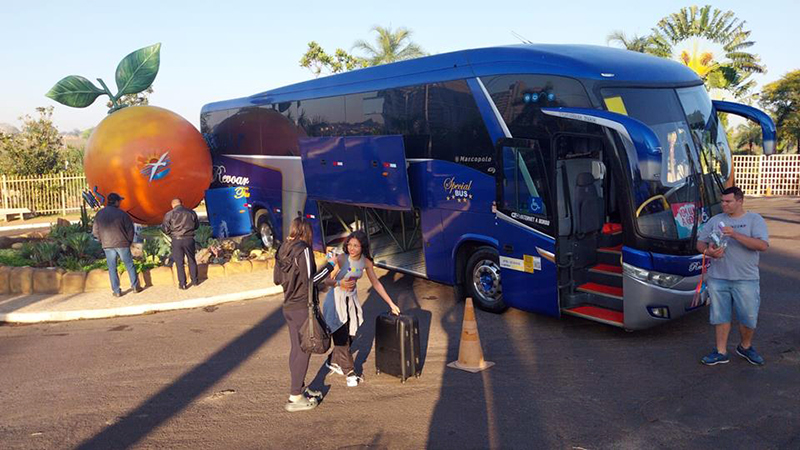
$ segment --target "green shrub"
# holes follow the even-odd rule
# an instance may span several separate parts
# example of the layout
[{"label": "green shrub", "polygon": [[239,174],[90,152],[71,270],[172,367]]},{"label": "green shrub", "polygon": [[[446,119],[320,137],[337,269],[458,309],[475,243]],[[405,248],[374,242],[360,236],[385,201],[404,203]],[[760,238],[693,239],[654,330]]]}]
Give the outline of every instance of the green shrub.
[{"label": "green shrub", "polygon": [[100,258],[102,259],[95,260],[91,262],[88,262],[83,266],[81,270],[88,272],[95,269],[99,269],[108,270],[107,266],[107,262],[105,258]]},{"label": "green shrub", "polygon": [[33,252],[33,244],[29,242],[24,242],[21,247],[18,251],[19,256],[24,259],[28,260],[32,260]]},{"label": "green shrub", "polygon": [[81,218],[79,224],[82,230],[89,233],[92,231],[93,223],[94,218],[89,216],[88,210],[87,210],[85,202],[81,202]]},{"label": "green shrub", "polygon": [[56,261],[57,261],[61,252],[61,246],[58,242],[46,241],[42,241],[33,245],[33,249],[31,259],[38,265],[54,266]]},{"label": "green shrub", "polygon": [[198,249],[207,248],[211,239],[212,241],[212,229],[209,225],[201,224],[195,233],[195,240]]},{"label": "green shrub", "polygon": [[18,251],[11,249],[0,249],[0,264],[7,266],[20,267],[26,266],[30,266],[34,264],[34,262],[28,258],[25,258],[20,255]]},{"label": "green shrub", "polygon": [[56,224],[52,226],[48,237],[62,245],[66,245],[65,240],[67,237],[76,233],[84,233],[80,224],[60,225]]},{"label": "green shrub", "polygon": [[62,255],[58,261],[58,266],[65,269],[69,271],[82,271],[83,269],[84,261],[82,261],[78,258],[72,255]]},{"label": "green shrub", "polygon": [[238,248],[243,255],[248,256],[253,249],[262,249],[262,241],[259,235],[255,234],[250,234],[242,240],[238,246]]},{"label": "green shrub", "polygon": [[62,244],[78,259],[84,259],[88,257],[100,257],[103,253],[100,243],[95,240],[87,233],[81,231],[70,234],[63,238]]}]

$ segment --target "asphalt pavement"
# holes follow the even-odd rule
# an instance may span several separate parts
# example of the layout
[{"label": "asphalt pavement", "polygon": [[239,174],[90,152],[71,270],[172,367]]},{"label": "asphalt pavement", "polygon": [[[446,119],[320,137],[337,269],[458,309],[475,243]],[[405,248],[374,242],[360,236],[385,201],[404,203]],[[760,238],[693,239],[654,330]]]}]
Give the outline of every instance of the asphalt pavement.
[{"label": "asphalt pavement", "polygon": [[[730,364],[706,367],[698,361],[714,344],[706,310],[646,331],[631,332],[571,317],[556,319],[515,311],[499,315],[477,312],[478,327],[486,358],[497,365],[477,375],[446,368],[447,363],[457,358],[464,304],[454,301],[451,288],[393,272],[379,271],[380,279],[402,310],[420,318],[424,363],[422,377],[402,384],[394,377],[374,374],[373,322],[386,306],[364,279],[359,285],[366,321],[354,344],[366,381],[356,388],[347,388],[342,377],[326,374],[321,356],[313,356],[307,380],[326,394],[323,403],[313,411],[291,414],[282,409],[288,393],[288,338],[278,295],[198,309],[110,319],[0,327],[0,436],[4,448],[424,448],[465,449],[476,448],[800,448],[800,305],[797,293],[800,227],[800,204],[797,199],[747,200],[746,207],[763,214],[771,228],[771,248],[762,257],[762,307],[754,345],[766,359],[766,365],[758,368],[735,356]],[[731,333],[730,349],[734,349],[739,335]]]}]

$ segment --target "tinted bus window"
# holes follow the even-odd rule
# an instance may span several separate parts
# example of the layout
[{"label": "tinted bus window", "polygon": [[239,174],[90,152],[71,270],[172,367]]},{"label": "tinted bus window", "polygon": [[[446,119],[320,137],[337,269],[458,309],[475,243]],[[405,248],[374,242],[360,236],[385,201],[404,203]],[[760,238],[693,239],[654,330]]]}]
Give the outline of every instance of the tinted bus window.
[{"label": "tinted bus window", "polygon": [[374,91],[370,92],[348,95],[345,98],[345,116],[346,122],[344,126],[346,135],[382,135],[387,134],[383,113],[384,103],[384,98],[379,96],[379,92]]},{"label": "tinted bus window", "polygon": [[[526,136],[531,137],[546,131],[553,132],[557,130],[550,129],[557,122],[541,113],[541,107],[575,107],[592,108],[591,103],[582,84],[576,80],[562,77],[539,75],[501,75],[480,78],[513,136],[518,137]],[[580,127],[576,122],[569,125]],[[578,129],[574,129],[570,131],[584,131]],[[565,120],[559,123],[564,124]]]},{"label": "tinted bus window", "polygon": [[212,154],[221,153],[224,148],[227,135],[224,139],[220,134],[219,126],[229,117],[230,113],[228,110],[222,110],[218,111],[213,111],[206,113],[201,116],[201,131],[208,146]]},{"label": "tinted bus window", "polygon": [[300,101],[297,114],[298,123],[305,131],[307,135],[312,137],[333,136],[340,136],[345,135],[345,104],[343,95],[336,97],[332,97]]},{"label": "tinted bus window", "polygon": [[390,89],[349,95],[345,98],[345,123],[339,127],[346,135],[382,134],[403,136],[407,158],[430,158],[461,163],[479,170],[488,170],[491,166],[494,153],[492,142],[467,83],[463,80]]},{"label": "tinted bus window", "polygon": [[431,137],[431,157],[463,164],[482,171],[486,171],[494,166],[493,161],[494,152],[492,143],[471,91],[465,81],[460,80],[429,85],[427,101],[422,107],[426,109],[425,113]]}]

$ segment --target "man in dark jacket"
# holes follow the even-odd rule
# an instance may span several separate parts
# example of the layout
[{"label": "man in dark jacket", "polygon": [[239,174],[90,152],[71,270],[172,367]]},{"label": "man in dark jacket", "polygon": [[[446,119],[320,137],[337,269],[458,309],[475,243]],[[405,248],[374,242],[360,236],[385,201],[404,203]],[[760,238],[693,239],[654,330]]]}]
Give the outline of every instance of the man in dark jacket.
[{"label": "man in dark jacket", "polygon": [[189,271],[193,286],[198,285],[198,271],[195,256],[196,249],[194,240],[195,232],[199,226],[198,216],[194,211],[184,207],[180,199],[176,198],[172,200],[172,210],[166,213],[163,220],[162,229],[171,239],[172,258],[175,263],[179,282],[179,289],[187,289],[184,267],[184,256],[188,259]]},{"label": "man in dark jacket", "polygon": [[124,198],[116,193],[109,193],[107,200],[107,206],[100,210],[95,216],[92,233],[100,242],[106,256],[112,290],[115,297],[121,297],[119,277],[117,273],[117,257],[121,258],[126,270],[129,275],[133,293],[141,292],[130,248],[134,235],[134,227],[131,218],[118,207]]}]

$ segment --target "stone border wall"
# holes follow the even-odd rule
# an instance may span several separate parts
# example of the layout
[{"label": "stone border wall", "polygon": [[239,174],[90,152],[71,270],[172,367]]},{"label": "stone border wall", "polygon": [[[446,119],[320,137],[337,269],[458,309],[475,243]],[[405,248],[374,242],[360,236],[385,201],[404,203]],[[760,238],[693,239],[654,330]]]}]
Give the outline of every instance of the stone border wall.
[{"label": "stone border wall", "polygon": [[[61,268],[40,268],[0,266],[0,295],[19,294],[77,294],[90,291],[111,290],[110,281],[106,270],[95,269],[88,272],[78,271],[67,271]],[[213,279],[254,272],[264,272],[271,284],[274,259],[258,260],[230,261],[224,264],[198,264],[198,272],[200,280]],[[174,265],[154,268],[138,274],[140,286],[178,286],[177,272]],[[130,289],[130,279],[126,272],[120,275],[121,290]],[[325,255],[315,251],[315,259],[318,267],[325,263]],[[188,265],[183,265],[187,280],[189,280]]]},{"label": "stone border wall", "polygon": [[[76,294],[91,291],[112,290],[107,270],[95,269],[88,272],[78,271],[66,271],[61,268],[41,268],[0,266],[0,295],[15,294]],[[262,272],[271,279],[274,259],[260,260],[233,261],[223,264],[197,264],[200,280],[220,278],[243,273]],[[163,266],[151,269],[138,274],[140,286],[178,286],[177,272],[174,265],[170,267]],[[127,273],[121,273],[120,284],[123,290],[130,288],[130,279]],[[184,265],[187,280],[189,280],[188,266]]]}]

